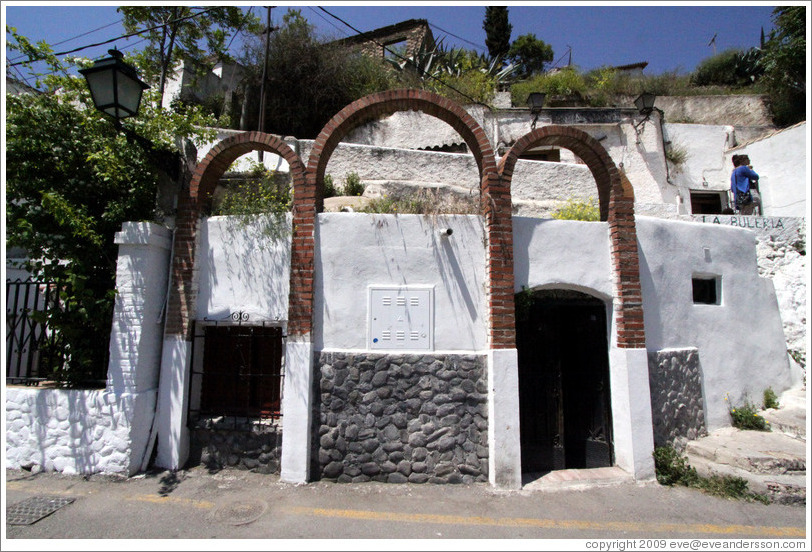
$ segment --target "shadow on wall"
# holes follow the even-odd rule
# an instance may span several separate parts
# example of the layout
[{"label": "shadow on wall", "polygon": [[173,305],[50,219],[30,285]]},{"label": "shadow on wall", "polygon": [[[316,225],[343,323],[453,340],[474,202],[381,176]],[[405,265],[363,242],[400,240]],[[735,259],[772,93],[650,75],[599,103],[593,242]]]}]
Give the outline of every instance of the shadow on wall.
[{"label": "shadow on wall", "polygon": [[[441,229],[451,227],[446,218],[431,219],[429,226],[429,233],[436,261],[440,271],[440,276],[445,285],[449,301],[454,308],[464,307],[468,313],[468,317],[473,321],[477,320],[484,306],[476,304],[466,283],[462,267],[458,259],[462,257],[464,266],[478,266],[476,257],[482,258],[478,251],[475,255],[469,250],[461,249],[458,241],[453,239],[452,236],[444,237],[439,234]],[[484,228],[481,217],[467,216],[454,218],[454,226],[465,226],[467,232],[480,234],[484,237]],[[475,343],[475,337],[469,333],[468,339]],[[457,298],[462,298],[462,306],[458,303]],[[450,273],[446,267],[450,267]]]},{"label": "shadow on wall", "polygon": [[[147,324],[158,324],[160,320],[151,320],[146,317],[144,301],[139,299],[145,288],[144,274],[149,273],[145,258],[132,255],[127,257],[129,266],[126,289],[118,289],[122,282],[117,282],[113,322],[115,326],[111,331],[110,356],[109,365],[118,365],[120,369],[107,370],[108,387],[119,397],[122,393],[136,389],[134,371],[139,362],[139,351],[141,351],[141,342],[145,339],[144,328]],[[141,260],[133,267],[133,260]],[[157,381],[153,381],[151,387],[157,386]],[[113,336],[119,337],[118,341],[114,340]]]},{"label": "shadow on wall", "polygon": [[98,459],[92,445],[105,433],[105,413],[109,424],[115,427],[114,413],[92,412],[88,410],[88,402],[93,402],[99,392],[95,390],[76,390],[42,389],[35,392],[33,429],[35,434],[33,443],[29,440],[31,447],[36,449],[38,461],[31,459],[47,471],[52,470],[69,473],[75,469],[77,473],[86,474],[98,471]]},{"label": "shadow on wall", "polygon": [[200,297],[208,297],[208,304],[199,306],[198,312],[212,319],[225,319],[233,312],[244,309],[251,315],[280,320],[287,318],[287,305],[289,289],[291,220],[289,213],[283,222],[278,220],[272,215],[251,217],[225,217],[203,221],[208,226],[201,244],[201,250],[206,252],[205,264],[206,278],[201,284]]}]

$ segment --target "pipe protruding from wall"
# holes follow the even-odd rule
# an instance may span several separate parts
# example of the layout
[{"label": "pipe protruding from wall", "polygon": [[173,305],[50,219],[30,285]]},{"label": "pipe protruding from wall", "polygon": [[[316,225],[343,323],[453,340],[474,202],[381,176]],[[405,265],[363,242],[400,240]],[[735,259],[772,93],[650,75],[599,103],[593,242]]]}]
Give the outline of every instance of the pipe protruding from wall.
[{"label": "pipe protruding from wall", "polygon": [[453,229],[451,228],[445,228],[440,230],[440,236],[445,238],[450,237],[453,233]]}]

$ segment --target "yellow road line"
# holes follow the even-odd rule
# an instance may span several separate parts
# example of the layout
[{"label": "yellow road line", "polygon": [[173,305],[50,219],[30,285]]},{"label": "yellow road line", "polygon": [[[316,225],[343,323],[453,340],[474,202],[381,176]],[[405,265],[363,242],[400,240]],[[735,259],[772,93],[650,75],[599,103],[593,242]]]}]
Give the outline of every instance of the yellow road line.
[{"label": "yellow road line", "polygon": [[695,534],[734,535],[767,538],[804,538],[805,532],[804,528],[733,525],[627,522],[597,522],[578,520],[563,520],[520,518],[497,518],[477,516],[466,516],[389,512],[299,507],[288,507],[286,511],[293,514],[363,520],[443,524],[448,525],[473,525],[540,528],[545,529],[574,530],[625,531],[652,533],[667,532]]},{"label": "yellow road line", "polygon": [[127,500],[133,501],[148,502],[158,504],[171,504],[191,506],[198,508],[212,508],[216,505],[212,502],[201,500],[197,500],[150,494],[151,495],[135,495],[127,498]]}]

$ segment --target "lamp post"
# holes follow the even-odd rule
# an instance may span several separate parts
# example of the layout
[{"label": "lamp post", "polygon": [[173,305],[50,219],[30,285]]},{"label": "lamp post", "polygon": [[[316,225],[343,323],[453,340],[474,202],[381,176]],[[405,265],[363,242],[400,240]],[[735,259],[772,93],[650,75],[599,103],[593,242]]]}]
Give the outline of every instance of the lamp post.
[{"label": "lamp post", "polygon": [[91,67],[79,71],[85,78],[89,87],[95,107],[114,118],[116,126],[120,127],[121,119],[137,115],[143,91],[150,86],[140,80],[134,68],[123,61],[123,54],[116,49],[108,50],[111,57],[105,58],[98,61]]},{"label": "lamp post", "polygon": [[651,114],[655,108],[654,105],[656,98],[655,94],[648,92],[644,92],[634,100],[635,106],[638,110],[640,114],[644,116],[640,122],[636,123],[632,123],[636,134],[636,143],[640,144],[641,127],[649,119]]},{"label": "lamp post", "polygon": [[526,102],[529,108],[531,113],[535,116],[531,125],[531,130],[535,129],[536,123],[539,115],[542,109],[545,100],[546,94],[541,92],[533,92],[528,95]]},{"label": "lamp post", "polygon": [[158,148],[148,139],[121,126],[121,119],[137,116],[144,90],[150,86],[140,80],[134,68],[123,61],[123,54],[116,49],[108,50],[110,57],[99,60],[91,67],[79,71],[86,79],[96,109],[113,117],[115,128],[124,132],[129,141],[138,143],[156,165],[174,180],[178,178],[178,166],[179,154]]},{"label": "lamp post", "polygon": [[641,115],[649,115],[653,111],[656,98],[655,94],[648,92],[644,92],[634,100],[635,105]]}]

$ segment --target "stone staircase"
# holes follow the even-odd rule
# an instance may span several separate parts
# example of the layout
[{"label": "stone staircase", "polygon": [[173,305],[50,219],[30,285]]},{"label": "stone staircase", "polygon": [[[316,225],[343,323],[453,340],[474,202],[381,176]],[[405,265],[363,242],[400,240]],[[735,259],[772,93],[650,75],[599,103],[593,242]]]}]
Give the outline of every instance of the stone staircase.
[{"label": "stone staircase", "polygon": [[779,401],[779,409],[769,409],[760,413],[770,424],[772,432],[745,431],[730,427],[721,428],[702,438],[688,443],[685,452],[688,462],[702,476],[716,475],[741,477],[746,480],[752,492],[765,495],[774,503],[805,505],[806,493],[806,412],[806,389],[794,389],[783,394]]}]

